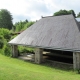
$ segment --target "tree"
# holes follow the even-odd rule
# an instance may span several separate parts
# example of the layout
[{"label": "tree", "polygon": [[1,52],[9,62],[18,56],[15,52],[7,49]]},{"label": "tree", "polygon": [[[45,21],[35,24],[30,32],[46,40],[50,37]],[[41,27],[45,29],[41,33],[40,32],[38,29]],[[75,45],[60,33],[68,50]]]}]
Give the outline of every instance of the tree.
[{"label": "tree", "polygon": [[11,13],[7,10],[5,9],[1,9],[0,12],[0,28],[3,28],[12,29],[13,24],[12,21],[12,17]]},{"label": "tree", "polygon": [[59,11],[54,13],[53,15],[55,16],[64,15],[73,14],[74,17],[76,17],[74,10],[68,10],[70,11],[64,10],[59,10]]},{"label": "tree", "polygon": [[16,22],[14,25],[14,31],[17,32],[22,31],[26,29],[35,23],[35,22],[30,21],[29,23],[27,19],[24,21]]},{"label": "tree", "polygon": [[68,12],[69,14],[73,14],[74,17],[76,17],[76,15],[74,11],[75,10],[69,10]]},{"label": "tree", "polygon": [[59,10],[59,11],[54,13],[54,16],[63,15],[65,15],[69,13],[65,10]]},{"label": "tree", "polygon": [[21,20],[20,22],[16,22],[14,25],[15,31],[17,32],[21,31],[24,27],[24,25],[28,22],[24,21],[22,22]]},{"label": "tree", "polygon": [[28,22],[27,18],[24,22],[28,23],[26,22]]},{"label": "tree", "polygon": [[80,17],[80,11],[77,15],[77,17]]}]

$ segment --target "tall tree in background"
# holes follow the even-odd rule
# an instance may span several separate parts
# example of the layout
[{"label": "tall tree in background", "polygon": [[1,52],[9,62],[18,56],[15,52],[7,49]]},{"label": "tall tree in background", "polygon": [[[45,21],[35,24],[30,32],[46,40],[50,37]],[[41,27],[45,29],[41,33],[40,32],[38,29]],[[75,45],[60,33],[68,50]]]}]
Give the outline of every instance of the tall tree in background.
[{"label": "tall tree in background", "polygon": [[18,32],[22,30],[23,29],[25,24],[29,22],[28,21],[27,19],[24,21],[20,21],[15,23],[14,26],[14,31]]},{"label": "tall tree in background", "polygon": [[13,24],[12,21],[12,16],[10,12],[8,10],[4,9],[0,9],[0,28],[3,28],[12,29]]},{"label": "tall tree in background", "polygon": [[25,21],[16,22],[14,25],[14,31],[17,32],[22,31],[26,29],[35,23],[36,22],[30,21],[28,22],[27,18]]},{"label": "tall tree in background", "polygon": [[59,10],[59,11],[54,13],[53,16],[65,15],[72,14],[73,14],[74,17],[76,17],[74,10],[68,10],[70,11],[64,10]]}]

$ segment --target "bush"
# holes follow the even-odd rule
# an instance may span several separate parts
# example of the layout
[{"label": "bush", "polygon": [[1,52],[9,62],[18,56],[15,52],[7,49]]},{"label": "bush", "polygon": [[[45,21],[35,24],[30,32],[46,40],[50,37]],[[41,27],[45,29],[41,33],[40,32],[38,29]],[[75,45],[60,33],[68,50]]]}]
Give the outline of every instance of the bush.
[{"label": "bush", "polygon": [[0,35],[0,49],[2,49],[4,45],[4,40],[3,36]]},{"label": "bush", "polygon": [[4,51],[4,55],[9,56],[11,56],[11,47],[8,43],[6,46],[5,44]]},{"label": "bush", "polygon": [[20,53],[34,53],[34,48],[28,48],[24,46],[19,46],[18,49]]},{"label": "bush", "polygon": [[0,35],[1,35],[8,41],[9,41],[11,37],[10,32],[8,29],[0,28]]},{"label": "bush", "polygon": [[0,41],[0,49],[2,49],[4,45],[4,43],[1,39]]}]

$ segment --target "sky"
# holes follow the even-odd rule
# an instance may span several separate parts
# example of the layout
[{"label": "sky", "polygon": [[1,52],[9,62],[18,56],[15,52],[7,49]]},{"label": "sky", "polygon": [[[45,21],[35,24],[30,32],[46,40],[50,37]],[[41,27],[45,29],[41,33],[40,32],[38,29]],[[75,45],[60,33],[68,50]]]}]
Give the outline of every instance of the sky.
[{"label": "sky", "polygon": [[12,15],[13,19],[13,23],[21,21],[25,21],[27,19],[29,21],[35,21],[41,19],[41,16],[44,16],[42,17],[47,16],[51,16],[56,12],[62,9],[62,10],[66,9],[64,10],[69,10],[73,9],[77,15],[80,11],[80,0],[0,0],[0,9],[7,9]]}]

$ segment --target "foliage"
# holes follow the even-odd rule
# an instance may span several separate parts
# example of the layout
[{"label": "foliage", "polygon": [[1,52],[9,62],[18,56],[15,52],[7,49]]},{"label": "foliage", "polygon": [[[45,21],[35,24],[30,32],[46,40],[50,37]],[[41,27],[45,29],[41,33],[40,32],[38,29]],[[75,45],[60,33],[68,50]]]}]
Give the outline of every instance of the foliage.
[{"label": "foliage", "polygon": [[21,31],[26,23],[24,20],[23,22],[21,21],[19,22],[18,22],[14,24],[14,30],[17,32]]},{"label": "foliage", "polygon": [[33,48],[29,48],[25,46],[19,46],[18,49],[20,53],[34,53],[34,49]]},{"label": "foliage", "polygon": [[9,41],[11,37],[10,33],[11,34],[9,30],[8,29],[0,28],[0,36],[1,34],[4,38],[5,39],[8,41]]},{"label": "foliage", "polygon": [[0,28],[0,53],[4,55],[9,56],[11,55],[11,49],[10,45],[7,44],[7,43],[10,39],[11,38],[10,31],[9,30],[4,28]]},{"label": "foliage", "polygon": [[4,55],[7,56],[11,56],[11,46],[8,44],[6,44],[3,50],[4,50]]},{"label": "foliage", "polygon": [[6,43],[8,42],[4,43],[4,45],[2,49],[0,50],[0,54],[2,54],[6,56],[11,56],[12,55],[11,52],[11,46],[8,44]]},{"label": "foliage", "polygon": [[4,40],[2,35],[0,35],[0,49],[2,49],[4,45]]},{"label": "foliage", "polygon": [[54,13],[53,15],[56,16],[62,15],[73,14],[74,17],[76,17],[74,10],[68,10],[70,11],[64,10],[59,10],[59,11]]},{"label": "foliage", "polygon": [[[11,46],[7,43],[10,39],[15,37],[17,35],[15,35],[11,37],[11,31],[7,30],[9,29],[0,28],[0,53],[7,56],[11,56]],[[22,53],[29,52],[33,52],[33,48],[28,48],[24,46],[19,46],[19,52]]]},{"label": "foliage", "polygon": [[24,30],[28,28],[36,22],[29,21],[31,22],[29,22],[25,24],[23,29],[21,30]]},{"label": "foliage", "polygon": [[14,31],[17,32],[24,30],[31,26],[31,25],[35,23],[31,21],[29,23],[26,19],[25,21],[21,21],[14,24]]},{"label": "foliage", "polygon": [[0,28],[3,28],[12,29],[13,24],[12,23],[12,17],[11,13],[7,10],[5,9],[1,9],[0,12]]},{"label": "foliage", "polygon": [[68,12],[74,16],[75,18],[76,16],[76,15],[74,11],[75,10],[69,10]]},{"label": "foliage", "polygon": [[80,17],[80,11],[77,15],[77,17]]},{"label": "foliage", "polygon": [[4,43],[0,38],[0,49],[2,49],[4,44]]}]

